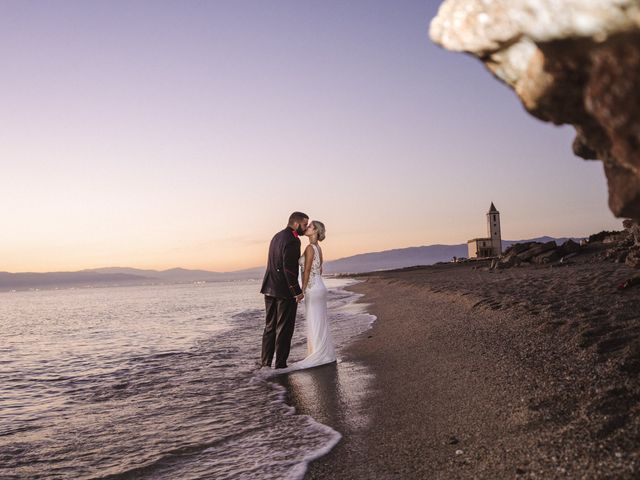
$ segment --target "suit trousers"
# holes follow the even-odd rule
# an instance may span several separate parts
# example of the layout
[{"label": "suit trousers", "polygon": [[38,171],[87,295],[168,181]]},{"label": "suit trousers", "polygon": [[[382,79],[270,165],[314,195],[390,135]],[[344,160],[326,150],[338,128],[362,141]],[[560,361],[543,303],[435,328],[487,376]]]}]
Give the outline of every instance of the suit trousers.
[{"label": "suit trousers", "polygon": [[266,323],[263,335],[262,343],[261,366],[271,366],[275,352],[276,360],[276,368],[286,368],[295,324],[297,308],[297,303],[295,298],[277,298],[265,294]]}]

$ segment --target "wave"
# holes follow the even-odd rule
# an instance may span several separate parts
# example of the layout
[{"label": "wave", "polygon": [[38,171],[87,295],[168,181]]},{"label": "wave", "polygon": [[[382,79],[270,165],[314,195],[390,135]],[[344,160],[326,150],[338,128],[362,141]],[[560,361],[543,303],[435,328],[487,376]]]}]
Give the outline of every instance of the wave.
[{"label": "wave", "polygon": [[[14,394],[4,405],[21,407],[12,410],[0,437],[0,477],[100,479],[146,478],[156,480],[209,478],[302,479],[311,461],[327,453],[340,441],[340,433],[306,415],[298,415],[286,401],[286,390],[279,384],[255,381],[253,359],[258,360],[264,319],[259,299],[247,292],[221,286],[203,301],[201,288],[165,286],[161,296],[169,310],[157,309],[158,292],[139,289],[133,292],[122,289],[110,292],[110,305],[121,305],[121,311],[109,306],[109,328],[119,328],[99,350],[78,350],[77,355],[47,357],[47,364],[20,362],[8,372],[8,391]],[[95,343],[92,332],[103,332],[105,327],[99,301],[89,301],[101,292],[90,292],[88,300],[69,291],[60,299],[73,305],[78,317],[69,320],[70,329],[82,345]],[[342,344],[367,327],[360,311],[349,306],[358,296],[341,288],[344,282],[329,290],[330,311]],[[304,355],[307,340],[298,333],[292,347],[292,355]],[[220,328],[211,329],[209,319],[219,320]],[[179,301],[194,308],[174,308]],[[55,445],[46,441],[55,434]],[[182,334],[193,340],[187,345]],[[138,323],[138,318],[153,325]],[[215,303],[219,297],[226,303]],[[36,436],[29,432],[40,429]]]}]

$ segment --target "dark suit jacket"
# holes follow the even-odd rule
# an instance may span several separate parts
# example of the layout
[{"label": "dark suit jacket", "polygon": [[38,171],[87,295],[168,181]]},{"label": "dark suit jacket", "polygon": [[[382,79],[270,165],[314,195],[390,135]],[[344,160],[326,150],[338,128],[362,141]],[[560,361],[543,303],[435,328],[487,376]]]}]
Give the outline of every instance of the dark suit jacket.
[{"label": "dark suit jacket", "polygon": [[288,227],[279,232],[272,238],[269,249],[268,259],[268,263],[260,293],[279,298],[292,298],[302,293],[301,288],[298,282],[298,271],[299,267],[298,262],[300,255],[300,248],[301,242],[294,234],[293,230]]}]

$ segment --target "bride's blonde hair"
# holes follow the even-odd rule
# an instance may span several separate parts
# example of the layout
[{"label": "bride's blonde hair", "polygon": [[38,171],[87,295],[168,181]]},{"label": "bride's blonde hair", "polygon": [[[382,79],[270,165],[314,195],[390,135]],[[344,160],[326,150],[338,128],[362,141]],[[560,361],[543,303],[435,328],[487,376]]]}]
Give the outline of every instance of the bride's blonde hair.
[{"label": "bride's blonde hair", "polygon": [[326,230],[325,226],[322,222],[315,220],[314,219],[311,223],[313,224],[317,231],[318,237],[318,241],[322,241],[325,239],[326,235]]}]

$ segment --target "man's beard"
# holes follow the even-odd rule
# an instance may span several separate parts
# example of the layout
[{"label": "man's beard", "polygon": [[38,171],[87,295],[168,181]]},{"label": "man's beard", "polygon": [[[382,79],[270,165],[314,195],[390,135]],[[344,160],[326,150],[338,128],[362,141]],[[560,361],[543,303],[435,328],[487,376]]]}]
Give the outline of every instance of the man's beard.
[{"label": "man's beard", "polygon": [[303,229],[301,225],[299,225],[296,230],[296,231],[298,234],[299,235],[304,235],[304,234],[306,230],[307,229]]}]

